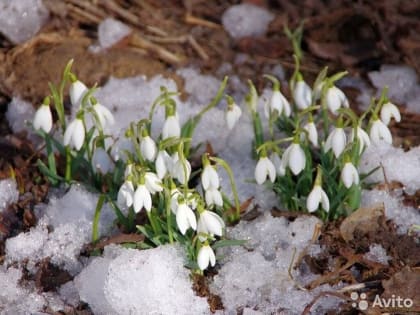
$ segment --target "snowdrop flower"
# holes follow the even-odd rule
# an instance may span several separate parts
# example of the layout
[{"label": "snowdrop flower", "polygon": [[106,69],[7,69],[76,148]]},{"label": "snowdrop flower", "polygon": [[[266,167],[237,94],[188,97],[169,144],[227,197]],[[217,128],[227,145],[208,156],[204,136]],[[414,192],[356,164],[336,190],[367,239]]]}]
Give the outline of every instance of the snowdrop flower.
[{"label": "snowdrop flower", "polygon": [[312,101],[312,91],[308,84],[302,79],[297,82],[294,89],[293,93],[293,97],[296,104],[298,108],[302,110],[305,109],[311,105]]},{"label": "snowdrop flower", "polygon": [[179,203],[177,208],[176,215],[176,219],[177,225],[180,231],[184,236],[187,230],[190,226],[193,230],[196,230],[197,226],[196,218],[194,213],[190,207],[184,202],[180,203]]},{"label": "snowdrop flower", "polygon": [[282,161],[278,154],[276,152],[272,152],[269,158],[270,160],[273,164],[275,168],[277,176],[284,176],[285,174],[285,168],[282,163]]},{"label": "snowdrop flower", "polygon": [[289,117],[291,113],[291,108],[289,103],[287,100],[279,90],[273,90],[272,94],[269,100],[265,104],[264,109],[266,118],[270,118],[270,116],[274,114],[279,115],[279,116],[283,114],[287,117]]},{"label": "snowdrop flower", "polygon": [[274,165],[272,161],[266,156],[262,156],[257,163],[255,170],[255,173],[254,173],[256,181],[259,185],[262,185],[265,181],[267,177],[269,178],[272,183],[275,181],[276,177],[276,170]]},{"label": "snowdrop flower", "polygon": [[179,204],[179,198],[181,195],[180,191],[176,188],[173,188],[170,193],[171,195],[170,206],[171,210],[175,215],[177,212],[177,211]]},{"label": "snowdrop flower", "polygon": [[133,203],[135,212],[138,213],[143,207],[149,212],[151,211],[152,203],[151,194],[150,192],[145,185],[146,184],[140,184],[135,191],[134,195],[134,199]]},{"label": "snowdrop flower", "polygon": [[207,164],[204,168],[204,169],[201,175],[201,182],[204,189],[205,190],[207,190],[211,188],[215,188],[215,189],[219,188],[220,184],[219,179],[217,172],[213,166],[209,164]]},{"label": "snowdrop flower", "polygon": [[184,158],[180,159],[177,152],[176,151],[172,157],[173,164],[172,171],[172,176],[178,180],[181,184],[185,184],[188,182],[191,172],[191,166],[189,162],[189,161]]},{"label": "snowdrop flower", "polygon": [[349,103],[347,98],[344,93],[340,89],[335,86],[332,86],[327,90],[326,95],[326,103],[328,108],[333,114],[337,114],[337,110],[342,107],[349,107]]},{"label": "snowdrop flower", "polygon": [[96,114],[100,124],[103,127],[101,128],[105,128],[106,125],[113,125],[115,122],[114,116],[108,108],[104,106],[99,103],[95,103],[92,107]]},{"label": "snowdrop flower", "polygon": [[98,172],[102,174],[105,174],[113,170],[114,165],[110,157],[106,151],[102,148],[96,148],[93,154],[92,159],[92,165],[94,169]]},{"label": "snowdrop flower", "polygon": [[225,224],[223,220],[220,216],[213,212],[211,211],[205,210],[200,213],[200,215],[197,226],[197,232],[199,233],[213,235],[222,236],[224,227],[225,227]]},{"label": "snowdrop flower", "polygon": [[156,194],[154,193],[159,192],[163,191],[163,188],[162,183],[158,176],[155,173],[151,172],[146,172],[144,176],[145,181],[145,185],[148,190],[151,194]]},{"label": "snowdrop flower", "polygon": [[285,151],[283,154],[282,159],[282,164],[285,168],[288,166],[294,175],[297,175],[305,168],[306,162],[305,152],[304,152],[299,143],[297,143],[293,142]]},{"label": "snowdrop flower", "polygon": [[213,267],[214,265],[215,267],[216,259],[213,249],[207,244],[201,247],[198,254],[197,258],[197,262],[200,269],[200,270],[204,270],[208,268],[209,264]]},{"label": "snowdrop flower", "polygon": [[[357,127],[357,137],[359,141],[360,147],[359,154],[361,154],[364,148],[370,146],[370,140],[369,136],[363,129],[358,126]],[[356,132],[354,128],[351,131],[350,135],[350,139],[352,142],[354,141]]]},{"label": "snowdrop flower", "polygon": [[392,117],[393,118],[397,121],[395,122],[400,122],[401,120],[401,116],[399,110],[396,105],[395,105],[390,102],[388,102],[384,104],[381,109],[380,115],[382,122],[386,125],[388,125]]},{"label": "snowdrop flower", "polygon": [[357,170],[353,164],[351,162],[347,162],[344,166],[341,173],[341,179],[343,183],[346,188],[350,188],[353,184],[359,184],[359,175]]},{"label": "snowdrop flower", "polygon": [[155,162],[155,167],[158,178],[163,179],[170,169],[172,169],[172,160],[168,153],[164,150],[160,150],[157,155]]},{"label": "snowdrop flower", "polygon": [[392,137],[391,133],[389,129],[380,119],[377,119],[373,121],[370,131],[370,138],[373,143],[378,144],[382,141],[384,141],[387,143],[392,144]]},{"label": "snowdrop flower", "polygon": [[156,143],[148,134],[141,139],[140,144],[140,149],[141,153],[145,159],[153,162],[156,156],[157,150]]},{"label": "snowdrop flower", "polygon": [[77,118],[71,122],[67,127],[66,132],[65,130],[63,142],[65,146],[69,145],[74,147],[76,150],[80,150],[84,142],[85,138],[85,128],[82,119],[78,118]]},{"label": "snowdrop flower", "polygon": [[314,147],[318,147],[318,133],[314,122],[312,121],[310,121],[304,125],[303,129],[306,130],[307,134],[306,134],[308,139],[312,144]]},{"label": "snowdrop flower", "polygon": [[117,198],[117,202],[119,206],[123,207],[127,207],[127,208],[133,205],[134,199],[134,187],[131,181],[125,181],[120,188],[118,192]]},{"label": "snowdrop flower", "polygon": [[223,200],[222,196],[220,192],[217,188],[210,187],[209,189],[205,191],[205,197],[206,203],[209,207],[210,206],[214,204],[217,206],[222,207],[223,205]]},{"label": "snowdrop flower", "polygon": [[336,158],[338,158],[344,150],[346,145],[347,138],[344,129],[341,127],[336,127],[332,131],[327,138],[325,145],[325,152],[327,152],[332,149]]},{"label": "snowdrop flower", "polygon": [[226,119],[227,125],[229,130],[233,129],[234,126],[237,122],[242,114],[242,110],[241,109],[236,103],[232,102],[233,103],[229,103],[227,108],[226,115]]},{"label": "snowdrop flower", "polygon": [[35,130],[37,130],[42,129],[44,132],[49,133],[52,128],[52,115],[49,104],[47,104],[43,103],[38,109],[35,114],[33,122],[33,126]]},{"label": "snowdrop flower", "polygon": [[88,89],[85,84],[78,80],[76,80],[71,83],[69,90],[69,92],[71,103],[74,108],[80,106],[83,98]]},{"label": "snowdrop flower", "polygon": [[320,185],[315,184],[307,199],[306,205],[309,212],[315,212],[319,207],[320,202],[324,211],[328,212],[330,207],[329,200],[327,195]]},{"label": "snowdrop flower", "polygon": [[162,139],[164,140],[171,137],[180,137],[181,133],[181,130],[179,120],[177,115],[176,114],[174,115],[169,115],[166,119],[163,126],[162,135]]}]

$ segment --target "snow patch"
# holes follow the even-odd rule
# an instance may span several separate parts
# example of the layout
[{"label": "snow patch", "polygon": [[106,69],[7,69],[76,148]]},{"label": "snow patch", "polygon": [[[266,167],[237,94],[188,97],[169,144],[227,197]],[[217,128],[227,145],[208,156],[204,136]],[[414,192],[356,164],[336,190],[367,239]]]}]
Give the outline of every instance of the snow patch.
[{"label": "snow patch", "polygon": [[225,29],[232,38],[238,39],[249,36],[260,36],[265,34],[268,28],[269,23],[274,19],[274,15],[265,9],[254,5],[244,3],[246,4],[241,4],[232,6],[225,11],[222,16],[222,22]]}]

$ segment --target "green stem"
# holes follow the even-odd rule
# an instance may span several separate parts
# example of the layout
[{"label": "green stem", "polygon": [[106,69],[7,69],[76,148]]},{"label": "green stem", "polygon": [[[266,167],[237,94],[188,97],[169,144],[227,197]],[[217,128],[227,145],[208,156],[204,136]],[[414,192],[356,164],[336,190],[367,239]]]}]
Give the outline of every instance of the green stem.
[{"label": "green stem", "polygon": [[[174,240],[173,239],[173,234],[171,222],[171,216],[172,214],[170,206],[171,204],[171,199],[170,190],[166,188],[165,188],[164,193],[165,193],[164,197],[165,201],[167,228],[169,240],[169,243],[172,244]],[[170,187],[169,183],[168,185],[164,185],[166,186],[164,187]]]},{"label": "green stem", "polygon": [[100,215],[105,199],[106,196],[103,194],[101,194],[98,199],[97,205],[96,205],[94,217],[93,221],[92,232],[92,241],[95,242],[98,240],[99,236],[99,232],[98,230]]}]

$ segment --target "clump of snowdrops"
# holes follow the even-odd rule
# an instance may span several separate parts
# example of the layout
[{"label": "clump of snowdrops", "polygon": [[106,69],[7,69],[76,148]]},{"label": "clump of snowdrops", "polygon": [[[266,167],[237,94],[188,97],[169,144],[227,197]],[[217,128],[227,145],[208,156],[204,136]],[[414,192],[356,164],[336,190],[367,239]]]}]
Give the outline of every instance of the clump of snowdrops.
[{"label": "clump of snowdrops", "polygon": [[[125,133],[125,149],[116,148],[116,140],[105,133],[105,127],[114,124],[114,117],[110,110],[96,100],[94,96],[95,87],[90,89],[71,72],[72,61],[69,61],[64,71],[62,80],[58,88],[50,83],[51,95],[46,97],[43,103],[36,112],[33,122],[33,127],[45,142],[47,162],[37,161],[40,168],[53,185],[81,182],[89,189],[100,193],[96,209],[93,227],[93,241],[98,240],[98,223],[100,212],[105,202],[109,203],[116,213],[118,224],[122,225],[126,231],[136,230],[144,235],[147,241],[140,243],[141,247],[146,248],[167,243],[179,242],[186,247],[189,267],[199,271],[215,265],[216,260],[214,249],[219,246],[234,245],[236,241],[223,239],[225,227],[225,220],[234,221],[239,219],[239,204],[232,172],[226,162],[205,152],[201,157],[202,167],[196,171],[192,169],[190,161],[196,150],[190,145],[194,131],[202,116],[222,99],[227,80],[223,81],[215,98],[199,113],[181,126],[176,102],[174,98],[178,93],[161,88],[162,93],[151,106],[149,117],[131,123]],[[234,203],[221,191],[218,170],[222,166],[228,173],[234,194]],[[150,135],[154,112],[162,107],[166,118],[159,136],[154,138]],[[64,90],[69,84],[70,105],[78,110],[71,122],[66,117],[64,109]],[[148,216],[145,224],[135,225],[136,214],[142,211]],[[64,171],[57,167],[56,151],[64,164]],[[58,121],[53,124],[52,109],[57,113]],[[200,181],[200,187],[192,183],[197,177]]]},{"label": "clump of snowdrops", "polygon": [[268,122],[268,130],[264,130],[261,118],[257,108],[259,97],[255,86],[249,81],[250,91],[246,99],[247,106],[252,116],[255,137],[254,151],[257,161],[255,172],[255,181],[260,185],[269,182],[273,190],[280,198],[282,203],[288,210],[315,213],[324,220],[331,220],[342,216],[346,216],[360,206],[363,180],[376,169],[366,174],[359,174],[358,167],[364,150],[369,146],[383,142],[392,143],[392,136],[388,126],[392,118],[399,122],[401,118],[399,110],[388,98],[386,88],[379,98],[373,98],[367,110],[359,115],[350,108],[348,99],[342,90],[336,86],[337,81],[346,76],[346,71],[328,76],[327,67],[321,71],[311,87],[305,80],[300,70],[301,54],[299,47],[300,36],[298,30],[294,33],[287,31],[295,46],[295,68],[288,85],[291,98],[287,99],[282,92],[280,81],[276,77],[269,75],[264,76],[272,83],[272,94],[264,103],[264,117]]}]

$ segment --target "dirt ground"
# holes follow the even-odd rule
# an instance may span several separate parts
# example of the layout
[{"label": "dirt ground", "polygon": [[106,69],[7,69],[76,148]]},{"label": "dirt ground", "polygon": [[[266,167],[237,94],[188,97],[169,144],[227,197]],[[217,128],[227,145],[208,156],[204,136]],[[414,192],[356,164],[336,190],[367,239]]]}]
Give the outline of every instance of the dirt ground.
[{"label": "dirt ground", "polygon": [[[33,212],[34,205],[45,199],[48,191],[48,183],[38,171],[35,162],[40,156],[22,134],[13,134],[7,124],[5,113],[10,99],[17,95],[38,105],[48,93],[48,82],[58,82],[65,65],[72,57],[78,77],[89,85],[104,83],[110,76],[121,77],[162,74],[173,78],[182,84],[182,79],[174,75],[175,69],[189,65],[200,67],[204,72],[214,75],[223,63],[233,63],[239,53],[251,56],[240,66],[233,66],[232,71],[245,80],[251,78],[262,88],[261,75],[270,67],[280,63],[288,72],[293,68],[292,48],[283,31],[285,23],[293,30],[304,20],[303,50],[305,55],[303,70],[309,78],[314,77],[319,70],[327,64],[332,71],[348,70],[353,76],[365,78],[369,71],[378,70],[382,64],[407,64],[420,73],[420,2],[405,0],[365,1],[337,0],[300,0],[295,4],[286,0],[253,0],[243,1],[269,8],[276,16],[265,36],[256,38],[231,39],[221,25],[221,15],[228,7],[241,1],[203,0],[168,1],[136,0],[65,0],[61,1],[43,0],[50,11],[50,20],[35,37],[20,45],[14,45],[0,34],[0,178],[8,178],[14,170],[21,194],[19,201],[0,214],[0,264],[4,256],[4,240],[28,229],[37,223]],[[326,247],[325,252],[316,259],[303,255],[299,260],[309,265],[312,271],[320,275],[319,279],[308,285],[310,289],[324,283],[333,284],[343,280],[351,284],[364,283],[369,286],[368,296],[379,294],[384,297],[394,294],[414,298],[420,306],[420,246],[413,236],[397,236],[394,225],[379,214],[369,229],[352,231],[353,238],[345,240],[340,230],[341,222],[332,222],[323,228],[317,241]],[[133,28],[132,34],[107,51],[95,55],[86,49],[97,41],[97,25],[106,16],[115,17]],[[392,127],[398,142],[407,150],[420,144],[420,116],[402,110],[402,123]],[[69,275],[44,260],[35,280],[40,291],[52,291],[70,279]],[[362,257],[372,243],[381,244],[393,258],[388,266],[367,261]],[[206,285],[207,278],[196,278],[195,291],[207,297],[214,310],[223,307],[218,297],[210,295]],[[413,195],[405,195],[405,202],[420,209],[420,190]],[[81,305],[68,314],[91,314],[87,306]],[[402,187],[400,183],[389,183],[382,188],[391,190]],[[353,100],[359,91],[348,89],[347,92]],[[348,308],[342,314],[357,314],[357,310]],[[303,314],[310,311],[310,304]]]}]

